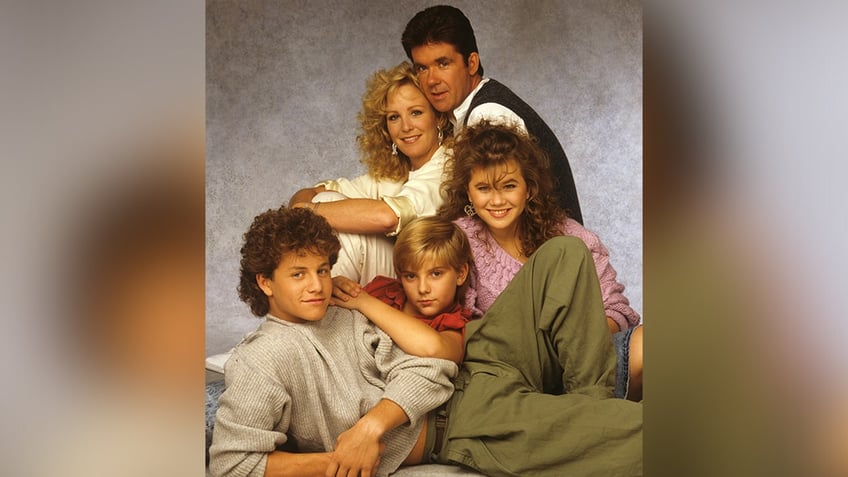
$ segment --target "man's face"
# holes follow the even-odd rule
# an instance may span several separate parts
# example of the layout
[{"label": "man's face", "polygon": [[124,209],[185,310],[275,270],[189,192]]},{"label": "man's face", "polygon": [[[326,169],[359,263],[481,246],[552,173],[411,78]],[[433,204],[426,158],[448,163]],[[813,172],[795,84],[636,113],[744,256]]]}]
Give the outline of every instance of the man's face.
[{"label": "man's face", "polygon": [[467,66],[462,56],[451,44],[438,42],[427,44],[412,48],[411,52],[415,70],[418,76],[427,98],[434,108],[441,112],[451,112],[463,102],[478,84],[481,79],[477,75],[479,63],[479,57],[477,53],[470,53]]},{"label": "man's face", "polygon": [[285,253],[272,278],[257,276],[257,283],[269,298],[270,314],[280,319],[295,323],[321,320],[326,313],[332,289],[329,260],[327,256],[306,251],[297,253],[293,252]]}]

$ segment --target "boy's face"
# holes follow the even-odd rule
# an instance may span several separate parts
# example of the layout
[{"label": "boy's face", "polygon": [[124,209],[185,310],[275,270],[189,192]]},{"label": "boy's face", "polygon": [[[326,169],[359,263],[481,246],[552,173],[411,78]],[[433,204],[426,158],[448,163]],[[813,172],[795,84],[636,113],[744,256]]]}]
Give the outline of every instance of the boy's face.
[{"label": "boy's face", "polygon": [[479,83],[481,79],[477,74],[479,63],[479,56],[475,51],[469,55],[467,66],[461,53],[451,44],[439,42],[422,45],[411,49],[411,54],[416,72],[426,96],[435,109],[441,112],[451,112],[465,100]]},{"label": "boy's face", "polygon": [[403,310],[409,314],[427,317],[433,317],[450,308],[455,302],[457,288],[463,284],[468,274],[468,264],[464,265],[460,271],[448,265],[436,262],[429,256],[424,260],[420,268],[413,270],[400,270],[399,277],[407,297],[407,301]]},{"label": "boy's face", "polygon": [[286,253],[270,279],[257,274],[257,283],[269,298],[270,314],[280,319],[294,323],[301,323],[320,320],[325,316],[332,290],[329,257],[308,251]]}]

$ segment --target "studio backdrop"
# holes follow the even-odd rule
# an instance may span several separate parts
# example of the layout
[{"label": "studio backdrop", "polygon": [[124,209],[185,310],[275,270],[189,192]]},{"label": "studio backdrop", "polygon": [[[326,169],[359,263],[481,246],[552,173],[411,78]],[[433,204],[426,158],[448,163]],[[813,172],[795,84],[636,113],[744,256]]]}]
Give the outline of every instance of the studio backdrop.
[{"label": "studio backdrop", "polygon": [[[406,59],[399,37],[411,16],[435,2],[382,0],[252,1],[208,0],[206,16],[206,147],[207,355],[225,351],[260,323],[236,295],[242,235],[257,214],[286,203],[295,191],[326,179],[364,174],[355,140],[358,129],[356,118],[367,77],[377,69],[391,67]],[[586,227],[597,233],[610,251],[612,261],[634,309],[642,314],[642,11],[640,2],[614,0],[544,1],[503,1],[449,1],[464,12],[474,27],[485,75],[504,83],[536,109],[558,136],[570,160]]]}]

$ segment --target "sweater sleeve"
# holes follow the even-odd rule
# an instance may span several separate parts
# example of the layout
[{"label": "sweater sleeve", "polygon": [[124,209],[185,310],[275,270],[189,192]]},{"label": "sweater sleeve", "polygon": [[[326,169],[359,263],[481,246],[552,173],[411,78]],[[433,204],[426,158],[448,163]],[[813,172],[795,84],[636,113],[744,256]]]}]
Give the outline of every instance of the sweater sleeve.
[{"label": "sweater sleeve", "polygon": [[260,477],[264,475],[268,455],[287,441],[285,432],[290,422],[290,397],[281,386],[272,382],[267,376],[260,372],[236,351],[226,364],[225,377],[227,388],[220,397],[210,454],[210,474],[216,477],[231,476],[243,476]]},{"label": "sweater sleeve", "polygon": [[379,199],[375,195],[375,182],[368,174],[363,174],[352,179],[344,178],[340,178],[333,180],[326,180],[318,183],[315,187],[323,185],[325,189],[338,192],[351,199],[357,198],[364,199]]},{"label": "sweater sleeve", "polygon": [[434,358],[424,358],[408,355],[395,345],[387,334],[375,326],[371,326],[368,338],[374,351],[375,362],[385,384],[382,398],[391,400],[400,406],[409,417],[411,425],[415,425],[426,413],[447,401],[452,394],[454,389],[451,380],[458,372],[457,364],[449,360]]},{"label": "sweater sleeve", "polygon": [[590,231],[574,220],[568,218],[564,228],[567,235],[575,236],[583,240],[591,252],[599,280],[605,309],[606,315],[617,323],[622,331],[636,326],[640,320],[639,314],[631,308],[628,298],[624,294],[625,287],[617,279],[617,273],[610,263],[609,251],[596,234]]},{"label": "sweater sleeve", "polygon": [[435,215],[444,200],[441,190],[441,185],[445,177],[444,166],[446,158],[443,147],[440,147],[430,160],[419,170],[410,172],[408,179],[397,193],[391,194],[381,194],[380,198],[393,210],[398,218],[398,224],[394,231],[386,235],[391,236],[396,235],[411,221],[418,217]]}]

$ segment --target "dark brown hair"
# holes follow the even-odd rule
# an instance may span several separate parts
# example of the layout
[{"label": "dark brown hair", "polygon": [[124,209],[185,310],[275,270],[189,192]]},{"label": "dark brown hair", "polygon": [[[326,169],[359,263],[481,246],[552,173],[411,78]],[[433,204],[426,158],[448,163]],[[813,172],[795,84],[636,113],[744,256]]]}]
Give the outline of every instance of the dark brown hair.
[{"label": "dark brown hair", "polygon": [[[515,162],[528,187],[529,197],[524,211],[519,220],[518,230],[520,234],[522,251],[527,257],[546,241],[555,236],[562,235],[561,226],[567,215],[557,204],[554,197],[552,177],[548,157],[533,139],[516,127],[490,123],[484,121],[463,130],[453,149],[453,153],[447,164],[448,178],[442,185],[446,200],[438,214],[452,220],[465,215],[465,207],[470,204],[468,188],[474,170],[505,166],[511,160]],[[477,215],[474,219],[482,221]]]},{"label": "dark brown hair", "polygon": [[271,209],[257,216],[244,236],[244,244],[241,250],[240,282],[237,289],[240,299],[249,305],[253,314],[260,317],[266,315],[269,310],[269,300],[258,284],[256,278],[258,274],[272,279],[274,270],[278,267],[285,254],[307,252],[328,256],[331,267],[335,264],[340,248],[340,243],[329,223],[322,217],[305,208],[292,208],[282,207],[276,210]]},{"label": "dark brown hair", "polygon": [[[452,45],[462,56],[467,67],[470,53],[479,53],[474,32],[469,20],[458,8],[446,5],[437,5],[418,12],[408,23],[402,35],[401,41],[408,58],[412,60],[411,50],[416,47],[432,43],[444,43]],[[484,69],[481,62],[478,62],[478,69],[477,74],[482,78]]]}]

